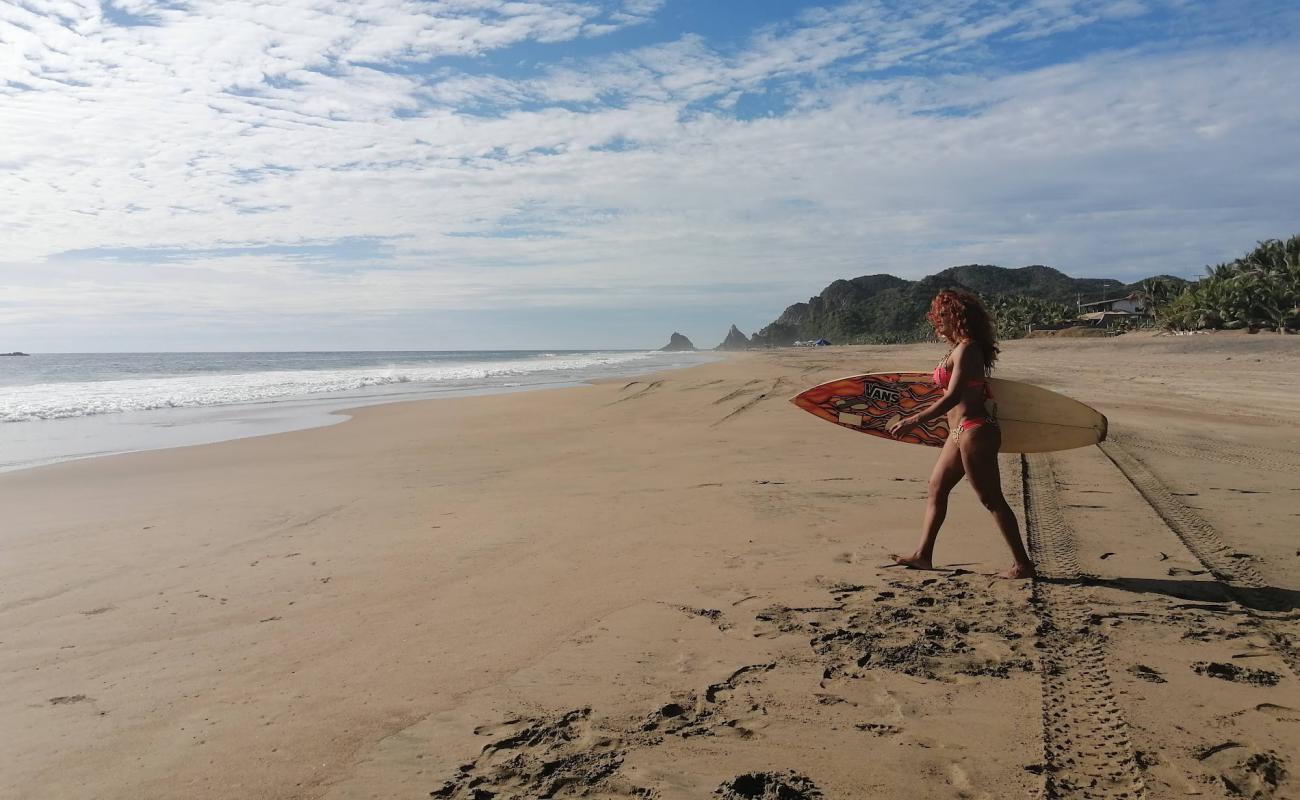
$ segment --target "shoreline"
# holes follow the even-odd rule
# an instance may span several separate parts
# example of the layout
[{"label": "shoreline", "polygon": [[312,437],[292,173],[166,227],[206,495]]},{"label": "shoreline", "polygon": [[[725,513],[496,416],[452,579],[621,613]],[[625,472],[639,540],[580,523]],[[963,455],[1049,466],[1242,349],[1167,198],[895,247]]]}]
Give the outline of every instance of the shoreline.
[{"label": "shoreline", "polygon": [[[1263,780],[1250,764],[1299,764],[1300,738],[1277,707],[1300,705],[1295,678],[1267,631],[1294,632],[1296,622],[1246,607],[1238,595],[1187,548],[1101,449],[1093,448],[1003,465],[1007,494],[1020,493],[1019,474],[1052,475],[1029,499],[1050,502],[1072,536],[1058,541],[1091,581],[1054,580],[1047,606],[1030,602],[1032,585],[991,580],[1008,556],[968,486],[956,490],[936,558],[950,569],[926,574],[887,567],[887,554],[914,542],[934,451],[854,435],[789,408],[785,400],[801,387],[853,373],[934,362],[943,348],[921,345],[753,352],[690,368],[563,389],[361,407],[345,425],[0,473],[0,497],[10,522],[0,534],[0,669],[10,757],[0,794],[17,796],[346,798],[408,796],[471,797],[470,784],[501,796],[545,796],[547,774],[603,796],[703,797],[743,775],[818,787],[825,797],[892,798],[916,793],[919,774],[938,796],[1025,796],[1041,788],[1045,772],[1044,713],[1062,710],[1092,753],[1087,710],[1104,707],[1132,750],[1160,756],[1141,771],[1151,797],[1178,797],[1190,787]],[[1173,502],[1182,503],[1237,557],[1211,564],[1222,576],[1252,574],[1279,597],[1300,595],[1292,537],[1296,497],[1289,481],[1300,435],[1270,418],[1300,414],[1300,348],[1203,347],[1208,336],[1150,342],[1007,342],[1003,376],[1040,383],[1094,405],[1110,417],[1119,459],[1136,458]],[[1111,688],[1081,706],[1043,681],[1045,665],[1091,688],[1069,656],[1077,647],[1099,648]],[[1092,614],[1074,626],[1043,627],[1043,612],[1066,618],[1080,608]],[[1194,670],[1196,663],[1250,668],[1223,678]],[[1194,754],[1228,739],[1239,745],[1200,759]],[[1247,682],[1254,673],[1278,675],[1274,686]]]},{"label": "shoreline", "polygon": [[[415,397],[387,395],[366,402],[366,398],[302,397],[262,403],[246,403],[194,408],[161,409],[9,424],[15,425],[83,427],[110,429],[114,426],[160,428],[181,433],[172,444],[165,439],[146,446],[49,457],[33,461],[0,465],[0,474],[106,457],[201,446],[324,428],[347,422],[356,410],[380,406],[553,389],[580,386],[582,382],[565,381],[551,384],[442,390],[438,392],[414,390]],[[256,432],[246,432],[247,424],[264,428]],[[296,413],[289,419],[281,415],[287,408]],[[190,417],[177,427],[176,416]],[[34,438],[42,438],[39,430]]]},{"label": "shoreline", "polygon": [[[264,401],[153,409],[6,423],[0,429],[0,446],[9,460],[0,463],[0,474],[92,458],[218,443],[331,426],[348,420],[356,409],[384,405],[573,387],[589,382],[585,380],[559,380],[501,386],[439,388],[436,384],[370,393],[351,391],[302,395]],[[616,371],[608,376],[609,380],[688,368],[695,364],[665,369],[657,366],[646,371]],[[701,353],[710,357],[706,364],[718,358],[713,352]],[[149,441],[138,447],[141,437]],[[607,376],[597,376],[591,380],[603,380]]]}]

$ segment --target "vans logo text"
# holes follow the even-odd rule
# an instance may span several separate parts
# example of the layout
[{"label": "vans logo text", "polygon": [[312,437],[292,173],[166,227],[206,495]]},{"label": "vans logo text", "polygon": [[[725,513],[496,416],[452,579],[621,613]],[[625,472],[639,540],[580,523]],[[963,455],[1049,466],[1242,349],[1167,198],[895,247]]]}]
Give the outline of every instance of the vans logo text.
[{"label": "vans logo text", "polygon": [[868,399],[875,401],[884,402],[891,404],[897,404],[899,400],[899,392],[893,391],[876,386],[868,387],[867,395]]}]

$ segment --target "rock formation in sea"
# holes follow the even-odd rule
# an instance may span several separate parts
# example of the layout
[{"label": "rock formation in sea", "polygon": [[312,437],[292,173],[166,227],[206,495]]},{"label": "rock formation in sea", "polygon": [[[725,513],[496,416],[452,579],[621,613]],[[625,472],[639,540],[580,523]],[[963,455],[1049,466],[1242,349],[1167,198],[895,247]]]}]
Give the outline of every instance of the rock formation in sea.
[{"label": "rock formation in sea", "polygon": [[717,346],[714,350],[747,350],[751,345],[750,340],[733,324],[722,343]]},{"label": "rock formation in sea", "polygon": [[694,351],[697,349],[689,339],[678,332],[675,332],[671,335],[669,343],[659,350],[667,352],[678,351]]}]

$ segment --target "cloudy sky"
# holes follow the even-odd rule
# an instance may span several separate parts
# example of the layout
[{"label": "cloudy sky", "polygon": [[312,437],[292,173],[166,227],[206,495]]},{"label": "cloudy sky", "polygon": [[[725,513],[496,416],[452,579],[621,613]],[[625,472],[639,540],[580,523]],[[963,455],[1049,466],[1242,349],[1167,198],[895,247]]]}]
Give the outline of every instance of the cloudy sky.
[{"label": "cloudy sky", "polygon": [[894,0],[817,4],[780,0],[594,0],[562,2],[467,0],[0,0],[0,348],[40,351],[658,346],[676,329],[711,347],[734,321],[749,333],[836,278],[884,271],[912,278],[964,263],[1049,264],[1072,274],[1132,280],[1161,272],[1188,275],[1242,253],[1259,239],[1300,233],[1299,5],[1292,0]]}]

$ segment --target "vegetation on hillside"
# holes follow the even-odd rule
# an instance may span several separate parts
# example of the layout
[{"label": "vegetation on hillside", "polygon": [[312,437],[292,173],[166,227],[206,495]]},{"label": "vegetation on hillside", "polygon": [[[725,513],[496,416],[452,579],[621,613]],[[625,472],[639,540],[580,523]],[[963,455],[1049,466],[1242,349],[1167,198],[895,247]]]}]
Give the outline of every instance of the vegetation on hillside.
[{"label": "vegetation on hillside", "polygon": [[[1266,329],[1282,332],[1300,327],[1300,234],[1283,241],[1274,239],[1262,242],[1251,252],[1231,262],[1207,267],[1206,276],[1176,292],[1166,292],[1154,307],[1157,318],[1164,327],[1175,330],[1220,329]],[[1162,287],[1153,287],[1152,297],[1166,289]]]},{"label": "vegetation on hillside", "polygon": [[788,307],[779,318],[755,334],[751,346],[779,346],[823,337],[840,344],[885,344],[928,340],[934,335],[924,316],[935,293],[944,288],[963,288],[980,295],[995,316],[1000,338],[1021,338],[1032,329],[1065,327],[1079,317],[1078,299],[1135,295],[1161,326],[1174,330],[1251,328],[1287,331],[1300,327],[1300,238],[1300,234],[1285,240],[1268,240],[1234,262],[1207,267],[1205,278],[1192,282],[1163,274],[1132,284],[1093,278],[1075,279],[1045,265],[1011,269],[987,265],[957,266],[915,282],[884,274],[834,281],[817,296]]},{"label": "vegetation on hillside", "polygon": [[788,307],[778,319],[755,334],[753,346],[787,345],[797,340],[811,340],[824,337],[835,343],[885,344],[928,340],[934,335],[924,316],[934,295],[942,288],[963,288],[981,295],[999,317],[999,333],[1006,338],[1022,337],[1031,328],[1065,325],[1077,315],[1076,300],[1101,296],[1105,291],[1125,293],[1134,289],[1117,281],[1091,278],[1077,279],[1042,265],[1011,269],[987,265],[957,266],[915,282],[888,275],[874,275],[833,282],[817,296]]}]

